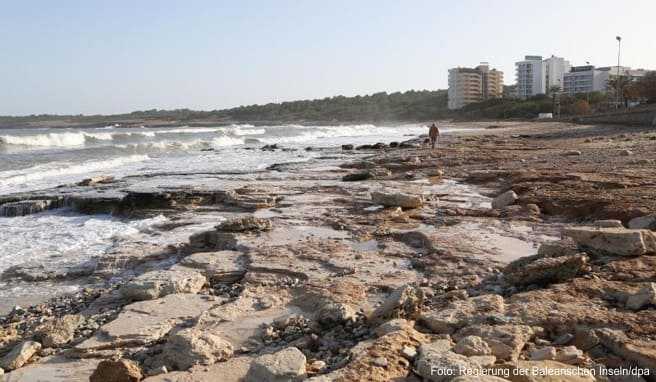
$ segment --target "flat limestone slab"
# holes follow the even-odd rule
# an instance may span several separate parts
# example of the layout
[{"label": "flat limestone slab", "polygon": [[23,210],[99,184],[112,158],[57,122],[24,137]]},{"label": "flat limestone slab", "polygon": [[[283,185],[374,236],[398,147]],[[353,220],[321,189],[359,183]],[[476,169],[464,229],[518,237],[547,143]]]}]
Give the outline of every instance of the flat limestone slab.
[{"label": "flat limestone slab", "polygon": [[577,244],[597,250],[605,253],[623,256],[638,256],[656,252],[656,235],[652,232],[648,230],[634,230],[619,228],[597,228],[575,227],[564,230],[564,235],[572,238]]},{"label": "flat limestone slab", "polygon": [[151,377],[145,379],[144,382],[214,382],[218,381],[225,382],[242,382],[248,371],[253,358],[246,356],[241,356],[232,358],[225,362],[221,362],[208,366],[197,366],[192,368],[185,372],[172,372]]},{"label": "flat limestone slab", "polygon": [[44,381],[53,382],[88,382],[91,375],[100,361],[99,359],[87,359],[73,360],[58,356],[41,359],[39,363],[31,364],[0,377],[0,381],[7,382],[40,382]]},{"label": "flat limestone slab", "polygon": [[223,302],[213,297],[194,294],[171,294],[159,299],[137,302],[126,306],[116,319],[102,326],[95,336],[83,342],[75,348],[79,351],[83,351],[110,349],[120,346],[139,346],[149,344],[163,337],[174,327],[185,320],[196,318],[202,313]]}]

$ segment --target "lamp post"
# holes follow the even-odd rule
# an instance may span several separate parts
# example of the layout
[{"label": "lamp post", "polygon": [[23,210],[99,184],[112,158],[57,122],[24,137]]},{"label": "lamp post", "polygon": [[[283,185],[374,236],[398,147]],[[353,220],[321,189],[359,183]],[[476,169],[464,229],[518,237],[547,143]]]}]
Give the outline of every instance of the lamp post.
[{"label": "lamp post", "polygon": [[616,93],[616,108],[620,108],[620,64],[621,42],[621,36],[616,36],[616,39],[618,43],[618,54],[617,71],[616,88],[617,86]]}]

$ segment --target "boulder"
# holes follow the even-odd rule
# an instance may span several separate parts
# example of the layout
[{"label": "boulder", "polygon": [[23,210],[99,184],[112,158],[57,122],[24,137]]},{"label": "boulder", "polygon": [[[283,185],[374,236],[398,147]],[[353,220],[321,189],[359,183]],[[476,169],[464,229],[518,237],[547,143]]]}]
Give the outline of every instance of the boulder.
[{"label": "boulder", "polygon": [[409,285],[405,285],[394,290],[390,296],[384,300],[382,304],[371,313],[370,320],[374,323],[380,323],[390,319],[399,318],[414,319],[419,315],[424,298],[423,291],[419,288]]},{"label": "boulder", "polygon": [[113,176],[100,175],[102,176],[97,176],[89,178],[87,178],[77,183],[78,186],[93,186],[99,184],[104,184],[111,183],[115,180]]},{"label": "boulder", "polygon": [[542,243],[538,249],[537,253],[538,257],[557,257],[571,255],[575,255],[580,252],[576,244],[573,240],[569,239],[562,239],[564,240],[553,241]]},{"label": "boulder", "polygon": [[239,189],[227,191],[225,194],[224,203],[249,210],[256,210],[258,209],[275,207],[280,198],[270,193],[271,192],[248,187],[244,187]]},{"label": "boulder", "polygon": [[238,246],[238,238],[237,234],[229,232],[221,232],[213,230],[195,233],[189,237],[189,244],[192,248],[196,249],[225,250],[235,250]]},{"label": "boulder", "polygon": [[642,308],[647,305],[656,305],[656,283],[653,282],[643,287],[636,293],[628,297],[626,303],[626,309],[637,310],[643,309]]},{"label": "boulder", "polygon": [[300,350],[294,347],[290,347],[274,353],[262,355],[253,361],[244,382],[293,382],[305,379],[306,373],[306,357]]},{"label": "boulder", "polygon": [[355,322],[357,318],[357,312],[350,304],[340,303],[331,301],[327,301],[319,307],[317,314],[317,321],[321,324],[326,326],[343,324],[349,322]]},{"label": "boulder", "polygon": [[354,145],[352,144],[345,144],[341,146],[342,150],[347,151],[354,150]]},{"label": "boulder", "polygon": [[40,343],[28,340],[20,343],[12,348],[10,352],[0,359],[0,368],[7,370],[14,370],[19,368],[26,364],[42,347]]},{"label": "boulder", "polygon": [[555,347],[551,346],[535,349],[530,352],[530,360],[538,361],[545,360],[552,360],[556,359],[557,351]]},{"label": "boulder", "polygon": [[391,193],[375,191],[371,193],[372,201],[376,204],[380,204],[389,207],[414,208],[422,207],[423,203],[423,197],[419,195],[414,195],[398,192]]},{"label": "boulder", "polygon": [[361,171],[363,172],[359,172],[348,174],[342,177],[342,181],[349,182],[356,181],[360,181],[367,180],[373,178],[373,174],[369,171]]},{"label": "boulder", "polygon": [[466,336],[459,340],[456,344],[454,348],[454,352],[467,356],[481,356],[493,354],[488,344],[481,337],[475,336]]},{"label": "boulder", "polygon": [[506,207],[515,203],[518,198],[517,194],[514,191],[510,190],[499,195],[492,200],[491,205],[493,209],[501,209]]},{"label": "boulder", "polygon": [[571,364],[579,364],[583,359],[584,354],[582,350],[579,349],[575,346],[567,346],[560,349],[559,350],[556,355],[555,360],[561,362]]},{"label": "boulder", "polygon": [[89,382],[138,382],[142,380],[143,376],[140,367],[133,361],[125,359],[119,359],[117,360],[105,360],[99,363],[96,369],[90,377]]},{"label": "boulder", "polygon": [[600,220],[594,221],[593,225],[596,227],[603,228],[625,228],[620,220],[612,219],[608,219],[606,220]]},{"label": "boulder", "polygon": [[[227,251],[207,252],[202,252],[193,254],[184,258],[179,264],[179,266],[198,270],[205,275],[211,284],[220,283],[232,283],[241,279],[246,274],[246,257],[238,251]],[[177,265],[171,269],[178,269]]]},{"label": "boulder", "polygon": [[403,330],[414,329],[414,321],[410,321],[405,319],[398,318],[400,319],[393,319],[382,324],[375,328],[375,334],[379,337],[381,337],[392,332]]},{"label": "boulder", "polygon": [[49,209],[61,207],[62,205],[61,200],[25,200],[23,201],[5,203],[0,206],[0,217],[13,217],[29,215],[44,211]]},{"label": "boulder", "polygon": [[540,258],[539,255],[530,257],[529,259],[521,258],[512,262],[505,268],[503,272],[505,280],[510,284],[518,286],[525,286],[534,284],[539,285],[544,285],[566,281],[587,270],[589,259],[585,254],[566,255],[565,256]]},{"label": "boulder", "polygon": [[456,338],[459,339],[469,336],[476,336],[480,337],[488,344],[492,354],[501,360],[512,361],[516,361],[518,358],[527,341],[534,337],[535,331],[532,327],[524,325],[491,325],[483,324],[481,325],[474,325],[465,327],[456,334]]},{"label": "boulder", "polygon": [[272,224],[269,219],[259,218],[252,216],[247,216],[226,220],[215,227],[217,231],[238,233],[236,232],[251,232],[270,231],[272,228]]},{"label": "boulder", "polygon": [[37,328],[36,332],[36,336],[41,342],[43,346],[47,348],[54,347],[59,347],[68,343],[73,339],[76,328],[85,320],[79,315],[66,315],[62,317],[46,323]]},{"label": "boulder", "polygon": [[169,336],[168,340],[164,348],[163,354],[167,363],[179,370],[186,370],[195,365],[210,365],[219,361],[225,361],[233,355],[233,345],[219,335],[210,331],[194,327],[181,330]]},{"label": "boulder", "polygon": [[638,256],[656,252],[656,235],[652,232],[648,230],[635,230],[619,228],[597,228],[577,227],[564,230],[564,235],[570,237],[580,246],[597,253],[622,256]]},{"label": "boulder", "polygon": [[632,151],[627,149],[622,149],[624,150],[620,150],[620,152],[619,152],[621,156],[629,156],[633,155],[633,153]]},{"label": "boulder", "polygon": [[578,156],[582,155],[582,152],[578,150],[569,150],[564,153],[565,156]]},{"label": "boulder", "polygon": [[470,372],[474,372],[480,368],[479,364],[463,355],[457,354],[450,350],[450,343],[445,340],[440,340],[429,344],[424,344],[420,346],[415,365],[416,373],[422,377],[427,381],[436,382],[444,382],[449,381],[456,377],[464,375]]},{"label": "boulder", "polygon": [[121,296],[128,301],[138,301],[156,299],[170,294],[183,293],[198,293],[207,282],[206,278],[201,273],[190,270],[178,270],[163,270],[147,272],[131,280],[120,289]]},{"label": "boulder", "polygon": [[471,298],[464,300],[453,301],[443,309],[425,312],[420,317],[420,322],[432,331],[436,333],[453,333],[457,330],[467,325],[487,321],[488,317],[502,315],[505,313],[505,304],[502,296],[493,294],[489,294]]},{"label": "boulder", "polygon": [[632,340],[621,331],[607,328],[594,330],[594,333],[604,347],[616,355],[630,362],[643,368],[651,369],[652,373],[656,370],[656,344],[652,341]]},{"label": "boulder", "polygon": [[656,215],[648,215],[646,216],[637,217],[632,219],[628,222],[628,227],[631,229],[643,229],[656,230]]}]

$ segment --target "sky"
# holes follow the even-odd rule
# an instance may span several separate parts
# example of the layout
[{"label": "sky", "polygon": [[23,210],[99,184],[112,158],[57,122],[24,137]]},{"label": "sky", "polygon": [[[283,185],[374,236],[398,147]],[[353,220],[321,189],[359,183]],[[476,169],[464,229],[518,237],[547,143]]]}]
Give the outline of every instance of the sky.
[{"label": "sky", "polygon": [[622,36],[622,65],[656,70],[655,0],[612,1],[604,0],[563,0],[541,1],[511,0],[406,1],[368,0],[274,0],[266,1],[176,0],[76,0],[0,0],[0,115],[59,114],[110,114],[137,110],[186,108],[208,110],[271,102],[418,89],[446,89],[449,67],[476,65],[484,60],[504,72],[506,85],[515,82],[514,63],[526,55],[563,56],[574,65],[584,65],[586,61],[601,67],[617,64],[617,35]]}]

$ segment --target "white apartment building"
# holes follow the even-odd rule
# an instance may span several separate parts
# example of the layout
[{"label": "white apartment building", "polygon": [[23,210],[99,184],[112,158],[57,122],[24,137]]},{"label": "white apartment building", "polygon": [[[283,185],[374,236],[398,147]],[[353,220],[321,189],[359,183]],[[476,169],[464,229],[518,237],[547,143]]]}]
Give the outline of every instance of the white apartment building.
[{"label": "white apartment building", "polygon": [[619,68],[616,66],[596,68],[590,64],[586,66],[581,66],[573,67],[569,73],[565,73],[563,81],[564,85],[563,89],[565,93],[572,95],[579,93],[587,93],[597,91],[603,92],[608,91],[608,82],[619,75],[628,77],[632,82],[646,75],[649,71],[642,69],[633,69],[621,66]]},{"label": "white apartment building", "polygon": [[563,58],[554,56],[544,60],[541,56],[525,56],[525,59],[516,63],[517,77],[517,90],[519,98],[523,99],[540,94],[547,94],[552,87],[556,86],[562,89],[564,85],[564,74],[570,71],[570,63]]},{"label": "white apartment building", "polygon": [[516,62],[517,90],[517,96],[522,99],[525,99],[533,95],[545,93],[544,74],[544,68],[542,56],[525,56],[524,61]]}]

